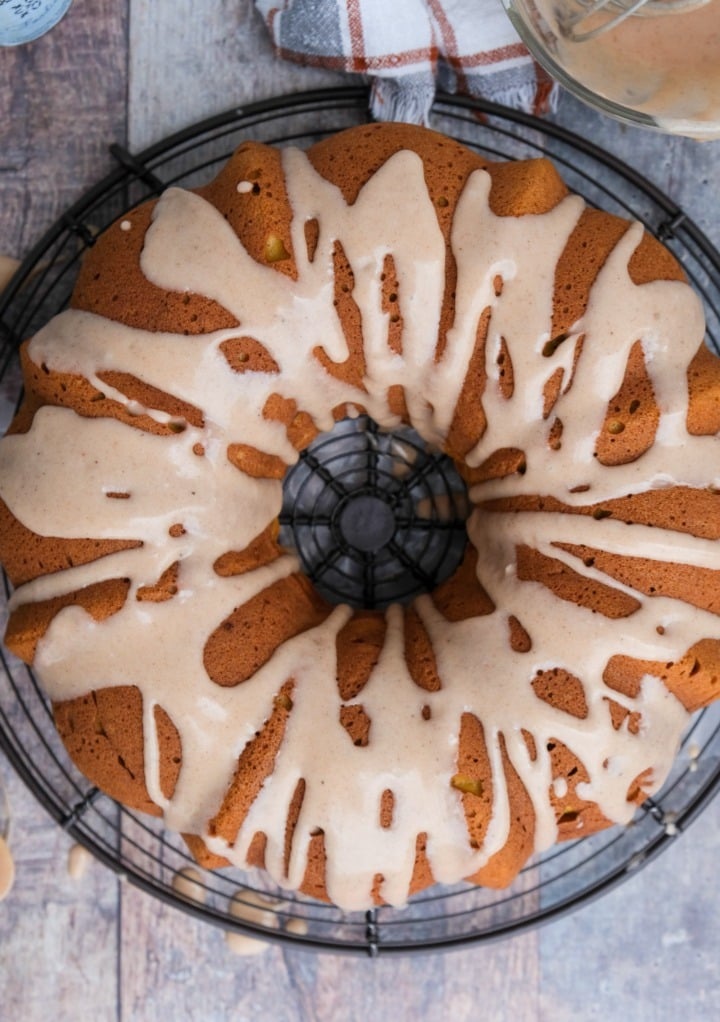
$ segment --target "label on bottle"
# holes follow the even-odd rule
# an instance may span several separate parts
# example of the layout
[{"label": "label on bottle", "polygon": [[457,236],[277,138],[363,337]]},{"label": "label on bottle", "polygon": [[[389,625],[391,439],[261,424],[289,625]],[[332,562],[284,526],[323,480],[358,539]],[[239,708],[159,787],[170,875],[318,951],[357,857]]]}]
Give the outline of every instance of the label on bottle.
[{"label": "label on bottle", "polygon": [[63,17],[73,0],[0,0],[0,45],[8,46],[19,45],[36,39],[50,30]]}]

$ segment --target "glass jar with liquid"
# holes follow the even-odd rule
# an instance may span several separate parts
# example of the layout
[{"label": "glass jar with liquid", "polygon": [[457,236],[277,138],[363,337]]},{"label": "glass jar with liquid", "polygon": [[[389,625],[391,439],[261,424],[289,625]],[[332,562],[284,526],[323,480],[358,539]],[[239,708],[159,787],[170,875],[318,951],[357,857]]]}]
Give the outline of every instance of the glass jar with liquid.
[{"label": "glass jar with liquid", "polygon": [[0,46],[15,46],[30,42],[40,37],[57,24],[70,7],[72,0],[0,0]]},{"label": "glass jar with liquid", "polygon": [[502,0],[515,27],[537,60],[571,92],[597,109],[630,123],[700,139],[720,139],[720,0],[646,0],[640,5],[628,0]]}]

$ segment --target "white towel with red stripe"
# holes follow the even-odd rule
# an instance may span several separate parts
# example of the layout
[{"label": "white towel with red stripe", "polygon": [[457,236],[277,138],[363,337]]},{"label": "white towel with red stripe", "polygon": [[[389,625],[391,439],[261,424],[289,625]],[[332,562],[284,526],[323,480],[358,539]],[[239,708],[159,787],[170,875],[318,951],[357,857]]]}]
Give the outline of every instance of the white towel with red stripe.
[{"label": "white towel with red stripe", "polygon": [[535,113],[543,113],[554,107],[557,87],[526,51],[498,0],[255,0],[256,6],[266,22],[279,56],[301,63],[370,76],[372,81],[371,110],[376,119],[426,123],[436,87],[501,103]]}]

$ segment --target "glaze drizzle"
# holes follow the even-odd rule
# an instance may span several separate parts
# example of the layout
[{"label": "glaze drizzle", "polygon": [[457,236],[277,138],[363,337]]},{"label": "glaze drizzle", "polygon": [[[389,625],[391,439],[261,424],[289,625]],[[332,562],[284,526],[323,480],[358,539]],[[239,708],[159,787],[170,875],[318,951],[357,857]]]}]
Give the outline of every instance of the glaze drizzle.
[{"label": "glaze drizzle", "polygon": [[[7,436],[0,445],[0,494],[16,518],[38,535],[139,540],[143,544],[27,582],[15,591],[11,609],[118,577],[131,582],[121,610],[99,623],[78,606],[59,611],[38,645],[34,664],[52,700],[69,700],[98,687],[136,685],[143,697],[146,787],[172,829],[203,836],[208,848],[243,866],[254,835],[266,834],[265,866],[278,882],[295,889],[303,882],[311,837],[324,833],[328,894],[343,909],[365,909],[378,874],[383,898],[396,906],[406,901],[419,834],[427,834],[427,858],[435,880],[450,883],[477,873],[507,842],[512,823],[504,751],[532,801],[537,851],[557,839],[550,744],[561,741],[583,764],[589,777],[577,790],[613,821],[628,822],[635,808],[627,796],[639,777],[648,795],[663,784],[688,714],[658,677],[647,674],[633,698],[608,687],[602,676],[612,653],[672,663],[703,638],[720,639],[718,616],[668,596],[646,596],[572,551],[582,548],[718,570],[720,555],[715,542],[671,529],[555,512],[491,510],[491,501],[541,494],[573,507],[666,488],[716,486],[717,438],[687,434],[688,387],[679,384],[705,332],[700,302],[688,286],[673,280],[634,285],[627,267],[643,231],[632,226],[615,246],[592,287],[587,311],[550,355],[555,268],[585,207],[571,195],[546,214],[500,218],[489,208],[490,176],[480,169],[471,175],[458,203],[450,242],[457,267],[455,319],[438,360],[438,328],[445,284],[445,245],[417,154],[400,151],[374,174],[351,206],[297,149],[283,152],[297,274],[294,279],[252,259],[220,213],[200,196],[170,188],[158,202],[143,246],[142,271],[159,288],[208,296],[224,307],[268,356],[270,371],[235,371],[223,352],[238,328],[195,336],[146,332],[73,309],[58,316],[29,343],[30,360],[58,372],[79,374],[134,413],[171,423],[167,412],[141,407],[100,377],[111,370],[127,373],[201,411],[201,425],[183,421],[167,435],[154,435],[110,418],[86,419],[62,407],[40,407],[27,433]],[[410,423],[429,443],[444,444],[484,317],[488,317],[482,407],[488,424],[465,458],[475,468],[506,447],[525,452],[525,471],[474,485],[468,535],[478,554],[477,576],[495,610],[463,620],[450,620],[427,595],[413,605],[431,641],[441,685],[435,692],[420,688],[407,670],[403,608],[388,609],[383,649],[360,696],[343,702],[337,684],[336,637],[352,613],[337,606],[322,623],[284,642],[250,680],[224,688],[210,680],[202,658],[208,637],[234,610],[299,568],[290,554],[244,574],[222,577],[212,569],[219,556],[249,546],[281,510],[281,481],[242,473],[227,457],[230,445],[246,445],[288,466],[298,457],[284,424],[261,414],[273,395],[295,402],[319,430],[330,430],[337,405],[361,406],[384,428],[400,424],[387,396],[392,386],[404,387]],[[654,444],[636,461],[608,468],[593,456],[609,401],[620,387],[631,350],[640,341],[661,419]],[[279,691],[292,679],[292,700],[275,764],[232,843],[209,832],[243,750],[270,717]],[[470,842],[456,777],[461,719],[469,713],[481,722],[492,770],[492,815],[480,848]],[[631,597],[636,608],[621,622],[565,599],[518,571],[520,552],[528,547],[590,581]],[[316,351],[340,365],[349,351],[333,298],[333,254],[339,241],[352,268],[367,368],[360,387],[326,371]],[[587,713],[580,718],[536,697],[534,678],[555,668],[581,679]],[[162,707],[181,734],[182,764],[171,799],[161,792],[155,706]],[[390,313],[383,307],[381,277],[391,255],[402,322],[402,344],[390,343]],[[371,723],[367,744],[354,746],[340,720],[342,706],[361,706]],[[135,598],[177,563],[177,592],[163,603]],[[548,443],[552,422],[544,417],[548,380],[561,369],[563,381],[552,414],[563,423],[561,441]],[[300,781],[306,786],[288,858],[284,844],[289,807]],[[528,642],[509,644],[509,620],[520,621]],[[610,700],[628,712],[620,727],[613,726]],[[503,386],[499,369],[511,359],[513,387]],[[319,225],[311,259],[304,226]],[[391,826],[379,821],[391,792]]]}]

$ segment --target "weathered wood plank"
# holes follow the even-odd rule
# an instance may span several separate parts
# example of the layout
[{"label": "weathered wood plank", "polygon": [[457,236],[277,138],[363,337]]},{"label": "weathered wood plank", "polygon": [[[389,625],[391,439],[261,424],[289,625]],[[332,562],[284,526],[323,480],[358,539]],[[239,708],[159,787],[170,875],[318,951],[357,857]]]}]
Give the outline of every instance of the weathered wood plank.
[{"label": "weathered wood plank", "polygon": [[[0,51],[0,252],[21,257],[55,218],[110,166],[107,142],[125,136],[126,14],[124,5],[106,0],[91,4],[79,0],[65,19],[48,36],[24,47]],[[0,756],[0,770],[7,786],[14,819],[10,843],[17,869],[15,886],[0,908],[0,1004],[2,1017],[33,1021],[47,1018],[114,1021],[117,1013],[117,879],[97,863],[92,863],[82,878],[72,879],[66,865],[72,842],[38,804]]]},{"label": "weathered wood plank", "polygon": [[540,946],[541,1022],[574,1022],[579,1019],[626,1019],[635,1022],[675,1022],[680,1015],[689,1020],[710,1020],[720,1015],[720,972],[716,950],[720,939],[717,863],[720,855],[720,803],[716,800],[670,849],[617,890],[575,914],[543,930]]},{"label": "weathered wood plank", "polygon": [[221,0],[207,0],[200,6],[192,0],[178,0],[173,4],[160,4],[155,0],[130,0],[130,13],[129,146],[134,152],[201,119],[245,103],[285,93],[350,83],[348,77],[321,69],[303,67],[276,59],[265,26],[250,0],[229,4]]},{"label": "weathered wood plank", "polygon": [[238,957],[229,949],[220,930],[199,923],[156,902],[128,885],[122,892],[123,939],[121,961],[122,1022],[148,1017],[178,1020],[271,1019],[275,1022],[310,1020],[314,1022],[421,1019],[431,1022],[475,1022],[480,1017],[492,1022],[508,1019],[531,1022],[537,1018],[539,987],[537,933],[490,947],[443,955],[425,955],[373,960],[282,949],[272,945],[255,957]]},{"label": "weathered wood plank", "polygon": [[0,1018],[36,1022],[49,1018],[113,1022],[116,1018],[117,985],[116,981],[118,881],[111,872],[93,860],[81,878],[70,877],[67,866],[72,841],[49,817],[14,774],[4,756],[0,755],[0,774],[5,782],[12,814],[10,846],[16,865],[15,885],[0,907]]},{"label": "weathered wood plank", "polygon": [[101,177],[112,166],[107,150],[109,142],[126,140],[126,77],[127,55],[126,5],[112,0],[76,1],[64,19],[47,35],[27,46],[0,49],[0,210],[0,252],[19,257],[82,191]]}]

